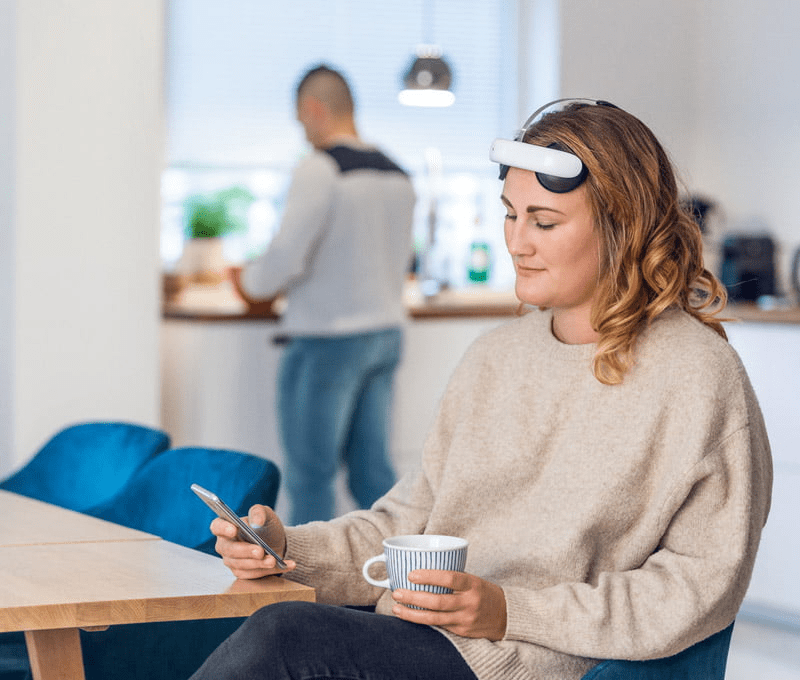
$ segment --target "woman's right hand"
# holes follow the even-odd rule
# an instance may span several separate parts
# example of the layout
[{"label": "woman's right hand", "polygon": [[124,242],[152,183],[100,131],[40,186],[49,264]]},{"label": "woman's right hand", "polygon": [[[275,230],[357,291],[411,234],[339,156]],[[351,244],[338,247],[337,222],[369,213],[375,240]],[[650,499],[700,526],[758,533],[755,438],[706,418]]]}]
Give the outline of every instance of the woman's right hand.
[{"label": "woman's right hand", "polygon": [[[222,557],[224,563],[238,579],[256,579],[268,575],[287,572],[297,567],[292,560],[285,560],[288,569],[279,569],[274,558],[257,545],[238,539],[238,531],[235,525],[225,520],[218,518],[211,523],[211,532],[217,536],[216,550]],[[250,508],[248,517],[244,518],[268,544],[281,556],[285,555],[286,547],[286,536],[283,524],[271,508],[263,505],[255,505]]]}]

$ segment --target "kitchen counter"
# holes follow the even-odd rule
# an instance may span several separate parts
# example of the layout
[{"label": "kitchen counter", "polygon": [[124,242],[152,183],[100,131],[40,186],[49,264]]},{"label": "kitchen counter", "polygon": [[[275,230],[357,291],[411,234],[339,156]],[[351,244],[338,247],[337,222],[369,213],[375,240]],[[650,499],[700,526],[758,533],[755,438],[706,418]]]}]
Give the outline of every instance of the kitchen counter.
[{"label": "kitchen counter", "polygon": [[[225,281],[216,285],[194,285],[186,288],[164,305],[163,318],[211,322],[220,321],[277,321],[285,303],[280,299],[272,306],[260,305],[251,307],[238,297],[230,282]],[[415,319],[436,318],[482,317],[486,318],[514,316],[521,305],[512,291],[499,291],[479,287],[457,290],[445,290],[434,296],[425,297],[416,285],[410,282],[405,291],[406,305],[410,317]]]},{"label": "kitchen counter", "polygon": [[[284,304],[283,300],[278,300],[274,305],[250,307],[240,299],[229,282],[225,281],[217,285],[196,285],[188,287],[164,304],[163,317],[167,319],[203,322],[258,321],[278,321]],[[411,281],[406,290],[406,304],[410,319],[487,318],[512,317],[520,310],[520,303],[512,291],[500,291],[479,287],[443,291],[434,296],[425,297]],[[723,316],[745,322],[792,324],[800,324],[800,307],[796,306],[763,309],[753,304],[730,304]]]}]

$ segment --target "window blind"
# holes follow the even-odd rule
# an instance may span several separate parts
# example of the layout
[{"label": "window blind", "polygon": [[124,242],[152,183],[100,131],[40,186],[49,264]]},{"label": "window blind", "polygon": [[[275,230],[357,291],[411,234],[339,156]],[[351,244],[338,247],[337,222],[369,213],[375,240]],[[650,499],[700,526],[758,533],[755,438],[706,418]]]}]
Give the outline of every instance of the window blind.
[{"label": "window blind", "polygon": [[[162,258],[167,269],[175,265],[183,252],[187,197],[236,185],[247,187],[256,198],[249,212],[246,232],[226,237],[224,245],[227,259],[238,262],[263,252],[278,227],[291,170],[308,147],[295,115],[295,87],[305,70],[322,62],[342,71],[352,85],[356,102],[356,118],[360,136],[385,150],[413,175],[418,198],[415,220],[415,239],[418,250],[427,252],[428,269],[441,284],[463,286],[473,243],[489,243],[493,258],[491,285],[508,286],[513,273],[503,254],[502,217],[496,167],[488,161],[488,148],[495,136],[513,134],[517,125],[517,60],[518,0],[401,0],[389,3],[372,0],[224,0],[169,0],[166,78],[167,128],[167,168],[162,179]],[[447,108],[417,108],[402,106],[396,97],[419,44],[438,44],[452,69],[455,104]],[[434,239],[430,217],[433,206],[436,212]]]},{"label": "window blind", "polygon": [[[354,90],[360,135],[387,150],[412,172],[424,169],[425,149],[434,146],[441,151],[444,170],[488,170],[487,150],[493,136],[512,132],[514,111],[508,89],[510,69],[516,69],[511,28],[515,23],[515,0],[405,0],[393,3],[370,0],[300,0],[293,2],[266,0],[170,0],[168,7],[167,82],[168,163],[173,166],[269,167],[289,170],[305,147],[301,129],[295,119],[293,90],[304,70],[322,61],[345,72]],[[438,43],[453,70],[456,104],[444,109],[403,107],[396,99],[403,75],[420,43]]]}]

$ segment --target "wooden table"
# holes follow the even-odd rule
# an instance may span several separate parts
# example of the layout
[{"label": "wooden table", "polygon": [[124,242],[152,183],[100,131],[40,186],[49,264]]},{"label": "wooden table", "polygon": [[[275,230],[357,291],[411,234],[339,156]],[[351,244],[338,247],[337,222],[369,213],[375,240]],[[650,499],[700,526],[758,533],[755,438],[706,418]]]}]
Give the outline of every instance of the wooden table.
[{"label": "wooden table", "polygon": [[[84,678],[79,629],[103,629],[111,625],[120,624],[247,616],[264,605],[287,600],[314,601],[314,589],[276,577],[247,581],[236,580],[218,558],[106,522],[10,494],[0,494],[0,511],[4,520],[0,526],[0,632],[24,630],[35,680],[80,680]],[[57,534],[58,541],[48,542],[38,539],[33,528],[40,528],[51,538],[50,526],[63,527],[73,521],[76,525]],[[22,532],[17,525],[30,509],[30,531]],[[4,513],[11,508],[13,521]],[[18,540],[22,533],[26,533],[25,543]],[[65,543],[64,536],[78,539]]]},{"label": "wooden table", "polygon": [[58,507],[4,490],[0,490],[0,547],[42,544],[73,543],[92,541],[96,542],[130,540],[160,540],[157,536],[115,524],[80,513]]}]

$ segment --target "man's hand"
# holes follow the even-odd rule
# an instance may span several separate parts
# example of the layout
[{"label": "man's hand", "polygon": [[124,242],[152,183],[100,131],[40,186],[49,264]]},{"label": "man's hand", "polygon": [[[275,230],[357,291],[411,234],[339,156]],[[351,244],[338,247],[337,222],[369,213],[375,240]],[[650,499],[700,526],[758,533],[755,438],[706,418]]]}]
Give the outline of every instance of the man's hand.
[{"label": "man's hand", "polygon": [[[258,546],[238,539],[238,530],[236,526],[225,520],[218,518],[211,523],[211,532],[217,536],[216,550],[222,557],[224,563],[238,579],[256,579],[268,575],[287,572],[296,568],[296,564],[290,560],[285,560],[288,568],[284,570],[278,568],[275,559]],[[286,538],[284,528],[280,520],[271,508],[261,505],[254,505],[245,519],[256,532],[282,557],[286,550]]]},{"label": "man's hand", "polygon": [[[440,627],[463,637],[484,638],[494,641],[502,639],[505,633],[507,612],[504,592],[500,587],[473,575],[460,572],[437,570],[417,570],[409,573],[409,580],[415,583],[436,586],[441,586],[452,589],[452,594],[437,594],[424,591],[395,590],[392,596],[397,603],[392,612],[402,619],[417,623]],[[423,610],[412,609],[404,605],[415,605]]]},{"label": "man's hand", "polygon": [[259,299],[252,297],[243,287],[241,279],[242,273],[242,266],[236,266],[228,268],[228,274],[234,289],[241,299],[247,303],[249,314],[271,318],[278,318],[279,314],[273,309],[273,305],[280,296],[272,296],[267,298]]},{"label": "man's hand", "polygon": [[251,297],[244,289],[242,283],[242,276],[243,266],[232,266],[228,268],[228,275],[237,294],[249,305],[259,302],[256,299]]}]

